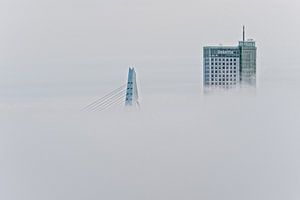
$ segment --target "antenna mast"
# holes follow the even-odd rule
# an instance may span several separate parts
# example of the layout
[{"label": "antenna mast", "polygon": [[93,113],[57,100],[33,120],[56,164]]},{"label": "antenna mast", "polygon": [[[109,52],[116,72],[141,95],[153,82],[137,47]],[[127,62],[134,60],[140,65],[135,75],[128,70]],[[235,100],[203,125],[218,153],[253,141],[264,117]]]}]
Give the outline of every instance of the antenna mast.
[{"label": "antenna mast", "polygon": [[245,26],[243,26],[243,42],[245,42]]}]

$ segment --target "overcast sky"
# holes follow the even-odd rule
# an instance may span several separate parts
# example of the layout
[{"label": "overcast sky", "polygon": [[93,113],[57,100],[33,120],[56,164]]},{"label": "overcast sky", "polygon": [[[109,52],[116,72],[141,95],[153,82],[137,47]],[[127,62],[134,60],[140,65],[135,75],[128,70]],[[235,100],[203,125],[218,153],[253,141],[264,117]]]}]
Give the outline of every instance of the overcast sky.
[{"label": "overcast sky", "polygon": [[73,0],[30,0],[26,1],[18,0],[1,0],[0,5],[0,65],[1,73],[0,77],[1,97],[30,96],[34,95],[49,96],[60,96],[67,93],[71,95],[93,95],[121,85],[125,81],[127,66],[135,65],[145,90],[157,89],[156,84],[162,87],[169,85],[177,88],[182,86],[176,84],[180,72],[182,80],[190,87],[201,87],[202,46],[214,44],[236,45],[242,34],[242,25],[246,25],[247,37],[256,39],[258,48],[258,66],[260,73],[278,67],[295,66],[299,64],[298,47],[300,32],[298,14],[300,3],[296,0],[281,1],[277,0],[232,0],[212,1],[186,0],[188,1],[168,0],[161,1],[155,0],[119,0],[115,1],[107,0]]}]

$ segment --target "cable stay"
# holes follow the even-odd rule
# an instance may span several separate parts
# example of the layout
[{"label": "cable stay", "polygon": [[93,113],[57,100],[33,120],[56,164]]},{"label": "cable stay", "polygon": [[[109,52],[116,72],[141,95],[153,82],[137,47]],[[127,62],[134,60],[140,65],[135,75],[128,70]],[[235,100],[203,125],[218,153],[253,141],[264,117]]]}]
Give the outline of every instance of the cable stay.
[{"label": "cable stay", "polygon": [[125,91],[123,90],[106,99],[98,103],[93,105],[93,106],[88,109],[91,110],[92,110],[97,108],[112,101],[120,96],[124,96]]},{"label": "cable stay", "polygon": [[107,110],[111,108],[115,105],[121,104],[124,100],[125,96],[120,96],[120,97],[109,103],[94,110],[93,111],[101,112],[105,110]]},{"label": "cable stay", "polygon": [[83,110],[89,110],[98,105],[108,100],[118,93],[124,92],[125,90],[125,88],[126,84],[125,84],[120,87],[114,90],[102,97],[96,100],[83,108]]},{"label": "cable stay", "polygon": [[125,91],[121,91],[110,98],[97,104],[93,107],[88,110],[93,111],[105,106],[119,99],[120,98],[125,98]]}]

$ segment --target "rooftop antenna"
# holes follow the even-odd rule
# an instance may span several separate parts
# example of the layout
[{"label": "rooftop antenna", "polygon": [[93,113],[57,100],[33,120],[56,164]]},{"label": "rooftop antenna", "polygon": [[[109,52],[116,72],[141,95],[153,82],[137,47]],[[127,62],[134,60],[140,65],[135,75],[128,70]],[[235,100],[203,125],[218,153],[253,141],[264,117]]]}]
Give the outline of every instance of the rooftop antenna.
[{"label": "rooftop antenna", "polygon": [[243,26],[243,42],[245,42],[245,26]]}]

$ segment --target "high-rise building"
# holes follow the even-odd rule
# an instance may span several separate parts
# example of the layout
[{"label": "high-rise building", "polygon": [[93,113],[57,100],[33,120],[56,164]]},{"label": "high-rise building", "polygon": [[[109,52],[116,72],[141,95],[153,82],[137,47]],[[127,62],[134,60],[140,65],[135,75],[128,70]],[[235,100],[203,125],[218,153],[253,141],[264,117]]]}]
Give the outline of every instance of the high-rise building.
[{"label": "high-rise building", "polygon": [[255,45],[255,41],[250,39],[249,38],[246,42],[245,39],[245,29],[243,26],[243,40],[239,42],[239,46],[241,54],[241,60],[240,58],[241,65],[240,76],[241,80],[239,80],[243,83],[245,83],[256,86],[256,53],[257,49]]},{"label": "high-rise building", "polygon": [[240,49],[237,47],[224,47],[219,46],[215,47],[213,46],[204,47],[204,78],[203,76],[205,86],[218,87],[224,87],[226,88],[233,87],[239,83],[240,77]]},{"label": "high-rise building", "polygon": [[203,48],[203,82],[205,88],[232,88],[237,86],[241,84],[249,84],[255,87],[256,83],[256,50],[255,41],[251,40],[245,41],[245,30],[243,26],[243,40],[239,42],[239,46],[207,46]]}]

